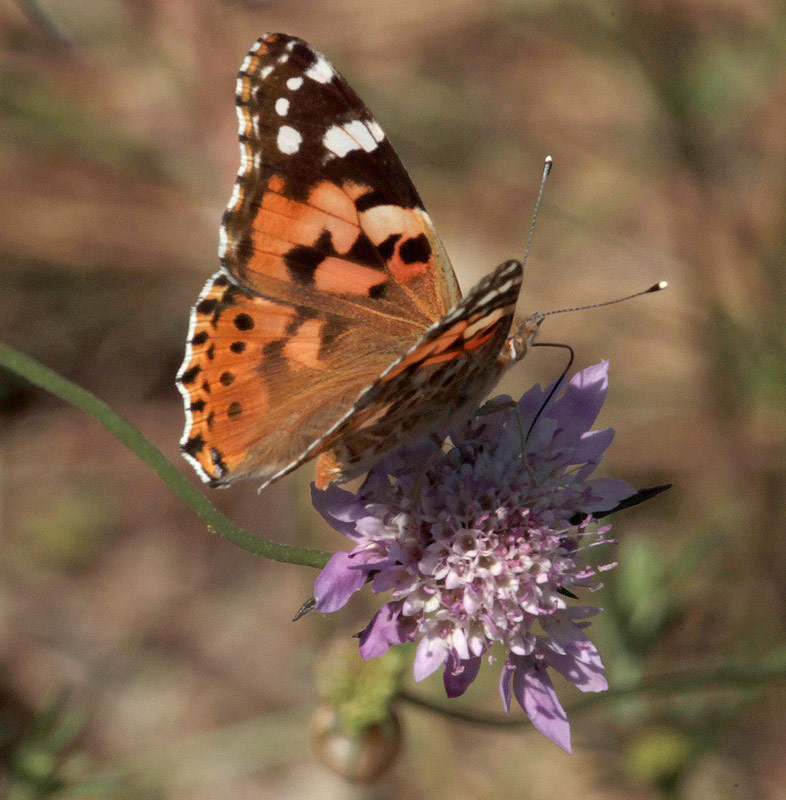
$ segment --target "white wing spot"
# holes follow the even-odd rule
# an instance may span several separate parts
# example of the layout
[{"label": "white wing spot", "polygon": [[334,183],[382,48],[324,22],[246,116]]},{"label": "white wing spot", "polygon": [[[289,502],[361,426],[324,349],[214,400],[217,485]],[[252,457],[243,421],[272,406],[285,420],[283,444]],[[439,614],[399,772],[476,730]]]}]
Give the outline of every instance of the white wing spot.
[{"label": "white wing spot", "polygon": [[333,69],[323,55],[319,55],[315,63],[306,71],[305,76],[310,78],[320,83],[329,83],[333,77]]},{"label": "white wing spot", "polygon": [[296,44],[296,41],[292,40],[286,46],[286,50],[291,52],[294,48]]},{"label": "white wing spot", "polygon": [[282,55],[277,59],[277,63],[282,64],[286,63],[287,62],[289,58],[289,54],[286,53]]},{"label": "white wing spot", "polygon": [[357,140],[362,148],[367,152],[370,152],[377,148],[377,143],[365,123],[359,120],[354,120],[344,125],[344,130],[351,136]]},{"label": "white wing spot", "polygon": [[490,297],[492,298],[505,293],[511,289],[516,282],[512,279],[507,281],[503,284],[490,293]]},{"label": "white wing spot", "polygon": [[379,125],[375,120],[371,120],[366,123],[368,128],[376,142],[380,142],[385,139],[385,135],[382,129]]},{"label": "white wing spot", "polygon": [[282,125],[279,129],[277,137],[277,144],[278,148],[282,153],[290,155],[296,153],[299,149],[302,139],[301,134],[295,129],[290,126]]},{"label": "white wing spot", "polygon": [[264,67],[260,71],[260,78],[263,80],[267,78],[273,70],[273,65],[269,65]]},{"label": "white wing spot", "polygon": [[322,142],[326,149],[337,156],[342,157],[354,150],[360,149],[360,145],[346,132],[342,126],[334,125],[325,132]]},{"label": "white wing spot", "polygon": [[[236,181],[233,186],[232,194],[229,203],[229,207],[234,209],[239,199],[240,195],[240,184]],[[243,171],[242,167],[238,174],[243,174],[244,170]]]},{"label": "white wing spot", "polygon": [[303,82],[303,77],[294,77],[288,79],[286,83],[288,89],[292,91],[296,91],[302,86]]},{"label": "white wing spot", "polygon": [[362,149],[369,153],[376,148],[377,144],[365,123],[359,120],[354,120],[343,125],[333,125],[325,133],[322,140],[325,148],[341,158],[351,151]]},{"label": "white wing spot", "polygon": [[288,112],[290,101],[285,98],[277,98],[275,105],[275,109],[276,113],[280,116],[285,116]]}]

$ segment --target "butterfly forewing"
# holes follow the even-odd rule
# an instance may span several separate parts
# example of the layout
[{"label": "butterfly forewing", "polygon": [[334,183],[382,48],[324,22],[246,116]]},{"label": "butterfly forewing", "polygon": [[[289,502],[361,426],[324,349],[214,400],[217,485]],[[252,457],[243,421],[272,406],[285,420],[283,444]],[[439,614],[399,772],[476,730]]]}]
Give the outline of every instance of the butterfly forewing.
[{"label": "butterfly forewing", "polygon": [[273,33],[259,40],[246,58],[239,74],[236,99],[240,126],[241,162],[236,188],[224,218],[221,251],[223,265],[241,281],[264,293],[308,303],[316,292],[356,308],[345,312],[361,317],[363,310],[400,317],[422,327],[440,318],[459,298],[455,277],[414,186],[382,130],[348,84],[319,53],[297,38]]}]

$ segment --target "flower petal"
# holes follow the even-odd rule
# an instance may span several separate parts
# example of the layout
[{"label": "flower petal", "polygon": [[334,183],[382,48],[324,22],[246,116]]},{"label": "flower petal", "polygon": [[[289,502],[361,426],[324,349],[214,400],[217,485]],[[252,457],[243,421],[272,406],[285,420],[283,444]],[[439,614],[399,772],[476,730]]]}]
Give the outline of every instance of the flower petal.
[{"label": "flower petal", "polygon": [[354,592],[365,584],[367,577],[367,572],[362,569],[356,568],[359,562],[352,557],[354,552],[337,551],[320,573],[316,579],[314,587],[314,595],[316,602],[316,610],[325,613],[333,612],[344,606]]},{"label": "flower petal", "polygon": [[[582,691],[589,692],[603,691],[608,688],[601,659],[597,649],[585,634],[583,629],[569,620],[556,616],[541,622],[543,628],[553,640],[551,646],[544,644],[540,648],[548,663]],[[570,612],[588,612],[598,611],[590,607],[574,607],[565,611]]]},{"label": "flower petal", "polygon": [[417,578],[408,570],[403,566],[393,565],[379,571],[374,577],[372,583],[372,588],[375,593],[380,593],[386,591],[393,590],[400,593],[405,593],[417,585]]},{"label": "flower petal", "polygon": [[380,609],[366,628],[360,635],[360,654],[364,660],[382,655],[393,645],[411,641],[415,631],[414,624],[409,619],[401,617],[400,604],[396,603],[388,603]]},{"label": "flower petal", "polygon": [[585,369],[574,375],[562,396],[549,406],[544,415],[560,421],[563,431],[563,437],[568,440],[576,439],[589,430],[596,419],[604,403],[608,386],[608,361],[603,361],[596,365]]},{"label": "flower petal", "polygon": [[500,679],[499,688],[506,714],[510,712],[511,686],[511,680],[515,671],[514,655],[510,654],[503,667]]},{"label": "flower petal", "polygon": [[516,698],[536,728],[568,753],[571,753],[570,728],[567,718],[545,669],[519,662],[513,676],[513,691]]},{"label": "flower petal", "polygon": [[311,489],[312,503],[314,507],[333,528],[344,535],[354,539],[358,539],[355,527],[355,521],[364,515],[364,504],[357,501],[355,495],[332,484],[326,490],[319,490],[312,482]]},{"label": "flower petal", "polygon": [[605,511],[611,509],[622,500],[636,493],[636,489],[624,481],[611,478],[598,478],[586,481],[586,488],[589,492],[591,499],[581,502],[581,510],[589,512],[596,511]]},{"label": "flower petal", "polygon": [[419,643],[413,665],[413,670],[415,681],[419,682],[433,673],[444,663],[448,656],[449,652],[449,647],[446,641],[442,638],[438,636],[431,637],[425,636]]},{"label": "flower petal", "polygon": [[609,446],[614,438],[615,432],[613,428],[606,428],[597,430],[587,431],[581,436],[578,444],[574,450],[572,456],[571,463],[576,465],[588,463],[595,465],[599,462],[605,451]]},{"label": "flower petal", "polygon": [[605,691],[608,687],[608,683],[604,673],[604,668],[595,649],[597,657],[596,663],[588,663],[578,658],[569,651],[564,654],[553,652],[549,653],[547,657],[549,665],[558,671],[564,678],[572,683],[580,690],[584,692],[594,692]]},{"label": "flower petal", "polygon": [[553,385],[553,383],[545,389],[541,389],[540,384],[536,384],[522,396],[518,402],[518,407],[520,415],[526,431],[535,415],[541,407],[545,398]]},{"label": "flower petal", "polygon": [[447,696],[451,698],[461,696],[475,679],[479,671],[481,663],[481,656],[475,657],[464,660],[458,660],[452,652],[447,660],[443,676],[443,680]]}]

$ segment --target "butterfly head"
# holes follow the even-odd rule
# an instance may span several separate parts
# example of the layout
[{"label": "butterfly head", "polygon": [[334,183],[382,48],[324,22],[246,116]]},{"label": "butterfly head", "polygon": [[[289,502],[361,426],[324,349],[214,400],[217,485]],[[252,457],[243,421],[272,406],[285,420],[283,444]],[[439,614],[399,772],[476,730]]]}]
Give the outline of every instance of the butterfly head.
[{"label": "butterfly head", "polygon": [[516,323],[512,332],[502,353],[510,359],[510,364],[516,363],[525,356],[533,342],[546,315],[541,312],[535,312],[527,318]]}]

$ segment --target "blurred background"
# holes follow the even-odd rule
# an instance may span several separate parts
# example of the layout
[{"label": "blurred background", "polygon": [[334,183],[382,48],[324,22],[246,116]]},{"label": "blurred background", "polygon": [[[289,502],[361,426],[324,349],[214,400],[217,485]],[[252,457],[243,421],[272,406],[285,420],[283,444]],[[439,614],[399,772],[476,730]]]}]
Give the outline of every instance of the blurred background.
[{"label": "blurred background", "polygon": [[[218,226],[238,165],[234,95],[235,74],[251,43],[266,30],[298,34],[329,56],[371,108],[408,166],[466,289],[499,262],[523,251],[544,155],[554,156],[521,302],[521,313],[605,300],[668,279],[669,290],[615,307],[553,318],[544,325],[542,339],[573,343],[579,367],[611,359],[611,391],[600,422],[618,431],[602,472],[641,487],[674,482],[671,492],[613,518],[620,564],[597,601],[608,611],[592,628],[614,687],[666,672],[739,665],[747,681],[611,699],[571,715],[575,753],[571,758],[526,726],[512,731],[471,726],[406,705],[400,709],[405,736],[399,757],[382,781],[359,788],[319,764],[309,752],[306,727],[318,700],[313,669],[330,641],[361,629],[380,600],[361,592],[341,614],[289,622],[312,588],[313,570],[258,560],[213,535],[137,458],[87,416],[4,372],[0,377],[0,760],[15,797],[251,798],[358,797],[602,800],[786,798],[786,697],[781,683],[757,681],[763,672],[784,667],[786,602],[786,352],[784,348],[786,217],[786,6],[761,0],[602,0],[583,2],[476,0],[223,0],[6,0],[0,7],[0,337],[88,388],[140,428],[196,483],[177,449],[184,416],[173,378],[182,358],[190,306],[217,263]],[[250,531],[276,540],[335,551],[347,544],[309,508],[310,465],[258,496],[252,484],[209,494],[219,508]],[[553,381],[564,363],[560,352],[539,350],[508,375],[501,389],[517,395],[535,381]],[[500,711],[496,670],[489,667],[456,707]],[[427,698],[443,695],[439,679],[416,687]],[[579,698],[562,682],[557,688],[566,707]]]}]

